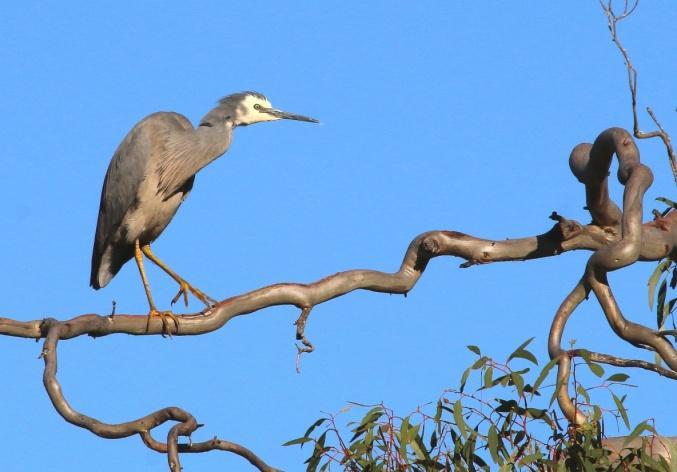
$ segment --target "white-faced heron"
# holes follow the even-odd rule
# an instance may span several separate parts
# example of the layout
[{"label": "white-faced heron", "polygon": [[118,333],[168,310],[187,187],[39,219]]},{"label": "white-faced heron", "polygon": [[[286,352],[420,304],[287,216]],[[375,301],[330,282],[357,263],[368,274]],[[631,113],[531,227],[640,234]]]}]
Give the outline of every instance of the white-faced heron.
[{"label": "white-faced heron", "polygon": [[160,112],[149,115],[134,126],[121,143],[112,158],[104,180],[93,249],[90,285],[96,290],[106,286],[128,260],[135,258],[150,307],[149,317],[160,316],[166,330],[168,316],[178,328],[177,318],[169,312],[158,311],[154,303],[143,265],[143,255],[156,264],[179,284],[179,290],[171,304],[183,296],[186,306],[189,292],[208,306],[216,301],[184,280],[153,254],[150,245],[163,231],[175,215],[176,211],[192,189],[196,173],[226,152],[231,142],[234,127],[284,119],[317,122],[315,119],[274,109],[266,97],[256,92],[243,92],[225,96],[201,121],[196,129],[185,116],[173,112]]}]

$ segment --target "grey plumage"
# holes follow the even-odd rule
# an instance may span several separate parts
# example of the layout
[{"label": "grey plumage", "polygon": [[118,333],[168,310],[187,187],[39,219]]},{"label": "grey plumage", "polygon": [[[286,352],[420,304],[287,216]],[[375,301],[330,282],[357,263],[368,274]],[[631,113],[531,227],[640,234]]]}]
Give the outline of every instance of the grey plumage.
[{"label": "grey plumage", "polygon": [[[171,137],[194,129],[184,116],[169,112],[162,112],[149,115],[136,125],[123,140],[114,154],[107,171],[102,191],[92,256],[92,266],[90,283],[95,289],[104,288],[125,263],[133,257],[134,240],[138,238],[142,242],[150,243],[162,232],[192,188],[194,176],[184,179],[181,186],[176,186],[178,171],[171,172],[176,166],[168,162],[173,160]],[[141,234],[130,234],[124,220],[131,217],[141,204],[146,203],[148,199],[156,200],[170,216],[163,225],[148,228]],[[170,198],[180,192],[179,198]]]},{"label": "grey plumage", "polygon": [[228,103],[239,102],[248,95],[249,95],[264,101],[268,101],[267,97],[259,92],[251,91],[246,91],[242,92],[238,92],[225,96],[218,101],[219,105],[227,105]]},{"label": "grey plumage", "polygon": [[[314,119],[273,109],[266,97],[256,92],[243,92],[225,97],[202,119],[198,128],[194,128],[187,118],[174,112],[160,112],[149,115],[132,128],[117,149],[108,167],[103,186],[93,248],[90,284],[95,290],[104,287],[128,260],[135,256],[135,248],[147,246],[162,233],[192,189],[196,173],[223,154],[229,147],[234,127],[265,121],[288,119],[316,122]],[[143,266],[138,265],[146,285]],[[154,307],[150,295],[151,312]],[[162,268],[171,275],[167,268]]]}]

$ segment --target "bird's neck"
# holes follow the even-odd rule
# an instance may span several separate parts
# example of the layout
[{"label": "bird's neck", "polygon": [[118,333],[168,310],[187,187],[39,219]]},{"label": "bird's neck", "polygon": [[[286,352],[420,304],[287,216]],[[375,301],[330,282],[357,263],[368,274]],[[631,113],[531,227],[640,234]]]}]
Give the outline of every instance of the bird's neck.
[{"label": "bird's neck", "polygon": [[232,118],[234,115],[234,111],[229,107],[220,104],[211,110],[204,116],[200,122],[200,127],[205,126],[211,127],[215,127],[220,125],[224,125],[226,122],[231,121],[232,123]]},{"label": "bird's neck", "polygon": [[197,141],[197,145],[204,155],[210,156],[212,160],[217,158],[225,152],[231,143],[232,131],[232,124],[228,121],[223,120],[207,121],[204,118],[196,130]]}]

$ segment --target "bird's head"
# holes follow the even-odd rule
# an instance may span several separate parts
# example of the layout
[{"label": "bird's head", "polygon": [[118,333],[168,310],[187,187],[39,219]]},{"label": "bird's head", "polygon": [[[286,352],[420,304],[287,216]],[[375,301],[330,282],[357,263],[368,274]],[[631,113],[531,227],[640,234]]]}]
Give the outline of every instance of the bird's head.
[{"label": "bird's head", "polygon": [[244,126],[256,123],[286,119],[318,123],[316,119],[301,115],[286,112],[273,108],[269,100],[262,94],[255,92],[242,92],[227,96],[219,101],[219,108],[222,108],[226,113],[225,117],[226,121],[230,121],[234,126]]}]

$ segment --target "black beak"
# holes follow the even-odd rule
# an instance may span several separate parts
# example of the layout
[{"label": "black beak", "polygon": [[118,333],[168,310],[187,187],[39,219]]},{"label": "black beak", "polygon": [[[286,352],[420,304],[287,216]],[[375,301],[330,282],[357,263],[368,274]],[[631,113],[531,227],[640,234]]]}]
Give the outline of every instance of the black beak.
[{"label": "black beak", "polygon": [[280,110],[269,108],[263,108],[259,110],[269,114],[270,114],[278,118],[283,119],[302,121],[306,122],[319,123],[319,120],[309,117],[302,115],[295,114],[286,112]]}]

